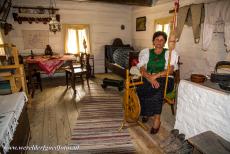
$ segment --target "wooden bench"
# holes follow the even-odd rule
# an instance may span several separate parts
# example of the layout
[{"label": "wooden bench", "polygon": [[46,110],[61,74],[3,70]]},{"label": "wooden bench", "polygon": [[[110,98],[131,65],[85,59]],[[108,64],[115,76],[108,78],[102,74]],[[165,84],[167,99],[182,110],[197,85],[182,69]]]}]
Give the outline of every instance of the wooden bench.
[{"label": "wooden bench", "polygon": [[[0,126],[0,152],[1,154],[5,152],[7,152],[7,154],[19,154],[26,153],[26,149],[16,149],[17,148],[21,147],[22,148],[26,148],[30,139],[30,127],[28,115],[27,110],[26,100],[26,96],[24,92],[20,92],[8,95],[0,96]],[[5,149],[8,148],[12,148],[15,147],[15,149],[9,149]]]},{"label": "wooden bench", "polygon": [[194,146],[194,150],[193,153],[197,154],[201,153],[206,154],[230,154],[230,142],[227,141],[218,135],[211,131],[207,131],[205,132],[195,136],[188,139],[188,142]]},{"label": "wooden bench", "polygon": [[[9,81],[10,85],[10,93],[13,93],[18,92],[21,90],[25,92],[28,98],[28,103],[31,104],[31,99],[28,93],[27,84],[25,75],[24,66],[21,64],[19,62],[18,50],[14,45],[10,44],[0,44],[0,48],[5,50],[9,50],[11,52],[14,64],[4,65],[0,65],[0,75],[1,81]],[[2,56],[5,57],[7,60],[7,55]],[[13,72],[15,73],[12,73]]]}]

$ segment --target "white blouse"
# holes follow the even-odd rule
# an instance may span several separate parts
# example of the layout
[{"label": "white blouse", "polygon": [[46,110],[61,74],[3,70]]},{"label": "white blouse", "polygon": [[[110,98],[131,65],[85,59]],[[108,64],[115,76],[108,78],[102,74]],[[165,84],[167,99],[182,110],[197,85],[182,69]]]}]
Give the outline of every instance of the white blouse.
[{"label": "white blouse", "polygon": [[[139,59],[138,57],[139,63],[138,62],[137,66],[140,70],[140,67],[145,66],[146,70],[147,68],[147,64],[149,60],[149,51],[150,49],[148,48],[146,48],[142,50],[141,51],[139,55]],[[177,70],[178,70],[178,55],[176,51],[174,50],[173,50],[171,55],[171,59],[170,64],[172,66],[174,66],[174,71]],[[167,69],[168,64],[169,50],[166,50],[165,54],[165,58],[166,62],[165,65],[165,69]]]}]

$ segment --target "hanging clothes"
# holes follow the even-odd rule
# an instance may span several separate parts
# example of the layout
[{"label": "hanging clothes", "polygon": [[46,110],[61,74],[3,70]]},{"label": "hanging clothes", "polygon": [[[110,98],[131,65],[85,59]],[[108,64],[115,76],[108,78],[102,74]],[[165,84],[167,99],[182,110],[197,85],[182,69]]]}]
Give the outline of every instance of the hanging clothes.
[{"label": "hanging clothes", "polygon": [[178,42],[179,40],[181,35],[185,22],[191,23],[193,31],[194,38],[194,42],[197,43],[199,43],[200,37],[200,30],[201,20],[203,15],[202,12],[203,4],[193,4],[191,5],[185,6],[180,8],[178,14],[178,21],[176,31],[176,38]]},{"label": "hanging clothes", "polygon": [[225,44],[227,52],[230,52],[230,1],[228,0],[221,0],[223,1],[219,1],[211,3],[205,4],[205,17],[203,35],[203,43],[202,48],[203,50],[207,50],[209,45],[210,45],[212,39],[212,35],[214,31],[221,31],[222,28],[224,32],[224,34]]}]

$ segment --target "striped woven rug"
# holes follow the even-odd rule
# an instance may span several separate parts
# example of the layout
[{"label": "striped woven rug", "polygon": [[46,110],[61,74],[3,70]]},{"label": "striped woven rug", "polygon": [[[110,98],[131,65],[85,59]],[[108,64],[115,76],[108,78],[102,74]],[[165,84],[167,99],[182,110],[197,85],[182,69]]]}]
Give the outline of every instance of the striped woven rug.
[{"label": "striped woven rug", "polygon": [[120,128],[123,117],[123,113],[122,102],[120,98],[119,93],[116,89],[109,88],[105,90],[98,86],[96,88],[94,85],[86,95],[81,101],[81,106],[79,118],[77,120],[71,139],[70,145],[74,145],[79,146],[79,150],[75,151],[70,151],[71,154],[77,153],[78,154],[93,154],[116,153],[116,154],[123,153],[135,153],[135,150],[131,140],[131,138],[127,129],[123,129],[120,133],[118,130]]}]

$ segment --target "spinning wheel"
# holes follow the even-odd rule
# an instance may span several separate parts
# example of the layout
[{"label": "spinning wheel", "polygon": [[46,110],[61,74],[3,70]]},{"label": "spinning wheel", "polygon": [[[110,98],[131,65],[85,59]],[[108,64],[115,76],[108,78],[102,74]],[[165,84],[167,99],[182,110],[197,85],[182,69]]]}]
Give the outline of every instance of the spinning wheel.
[{"label": "spinning wheel", "polygon": [[132,82],[130,75],[129,77],[129,70],[126,70],[125,90],[124,96],[123,96],[124,114],[124,119],[122,123],[121,128],[118,130],[121,130],[124,126],[126,122],[131,123],[135,122],[136,123],[137,123],[143,128],[146,130],[148,129],[138,120],[140,115],[141,108],[139,99],[136,92],[135,86],[143,84],[142,79],[140,80],[142,81]]}]

